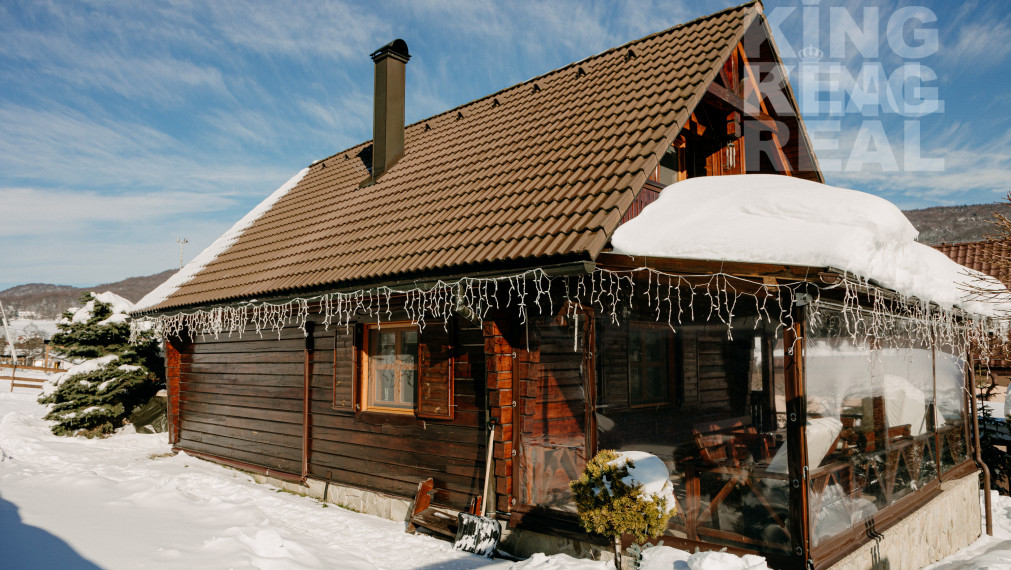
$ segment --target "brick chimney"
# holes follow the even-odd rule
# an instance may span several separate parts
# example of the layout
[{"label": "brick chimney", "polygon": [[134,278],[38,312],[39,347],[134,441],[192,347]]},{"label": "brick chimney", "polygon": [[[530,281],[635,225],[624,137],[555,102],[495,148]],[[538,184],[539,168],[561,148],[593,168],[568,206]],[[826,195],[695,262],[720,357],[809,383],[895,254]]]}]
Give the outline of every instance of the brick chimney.
[{"label": "brick chimney", "polygon": [[372,53],[371,57],[375,64],[374,113],[374,128],[371,181],[373,182],[394,165],[404,154],[405,98],[405,66],[410,57],[406,41],[397,39]]}]

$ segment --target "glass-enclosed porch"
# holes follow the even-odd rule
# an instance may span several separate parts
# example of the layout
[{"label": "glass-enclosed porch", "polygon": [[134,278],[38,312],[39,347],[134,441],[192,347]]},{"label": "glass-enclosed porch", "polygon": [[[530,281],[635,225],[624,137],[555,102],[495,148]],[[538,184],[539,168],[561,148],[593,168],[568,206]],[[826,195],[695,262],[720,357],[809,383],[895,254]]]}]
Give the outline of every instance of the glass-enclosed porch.
[{"label": "glass-enclosed porch", "polygon": [[[679,323],[657,318],[656,303],[634,301],[615,312],[585,307],[582,316],[538,317],[531,323],[542,352],[535,385],[521,402],[532,410],[519,424],[517,474],[520,508],[571,514],[566,485],[599,449],[648,451],[664,460],[669,468],[679,505],[664,542],[687,547],[701,543],[763,553],[777,566],[823,565],[866,541],[940,493],[940,480],[970,474],[966,365],[958,334],[937,335],[924,318],[818,295],[797,295],[797,291],[736,283],[734,308],[726,313],[730,299],[699,293],[712,288],[699,279],[680,281]],[[588,401],[588,410],[558,395],[577,391]],[[639,291],[658,288],[659,283],[638,283]]]}]

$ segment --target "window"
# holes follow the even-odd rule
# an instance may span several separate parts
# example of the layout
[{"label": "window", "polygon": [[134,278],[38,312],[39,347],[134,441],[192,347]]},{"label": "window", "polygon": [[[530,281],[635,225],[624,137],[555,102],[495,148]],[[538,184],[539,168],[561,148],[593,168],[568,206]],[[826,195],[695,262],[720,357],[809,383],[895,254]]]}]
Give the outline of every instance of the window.
[{"label": "window", "polygon": [[419,335],[417,326],[412,324],[385,324],[381,326],[367,325],[366,330],[363,365],[364,390],[366,409],[398,413],[414,413],[416,398],[416,387],[418,375],[418,357]]},{"label": "window", "polygon": [[672,351],[669,328],[648,324],[632,323],[629,327],[628,352],[629,374],[629,404],[634,405],[669,403],[671,399],[671,378],[670,355]]}]

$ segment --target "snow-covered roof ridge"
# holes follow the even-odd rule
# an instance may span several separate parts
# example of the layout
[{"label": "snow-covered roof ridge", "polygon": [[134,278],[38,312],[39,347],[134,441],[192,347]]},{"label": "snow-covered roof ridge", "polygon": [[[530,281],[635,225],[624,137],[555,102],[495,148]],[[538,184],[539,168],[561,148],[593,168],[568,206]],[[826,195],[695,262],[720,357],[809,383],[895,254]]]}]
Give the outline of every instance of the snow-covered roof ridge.
[{"label": "snow-covered roof ridge", "polygon": [[192,260],[176,273],[137,302],[133,309],[134,312],[141,312],[155,306],[164,301],[173,293],[226,250],[241,236],[244,231],[266,212],[275,203],[299,183],[309,171],[309,168],[304,168],[277,189]]},{"label": "snow-covered roof ridge", "polygon": [[1003,292],[1011,302],[1011,294],[995,279],[959,265],[938,250],[915,241],[918,231],[893,203],[872,194],[779,175],[751,174],[692,178],[666,187],[654,203],[646,206],[639,215],[618,228],[611,239],[615,254],[836,268],[900,293],[949,308],[956,306],[971,313],[990,315],[1011,310],[1011,305],[978,300],[966,290],[970,285],[983,286]]}]

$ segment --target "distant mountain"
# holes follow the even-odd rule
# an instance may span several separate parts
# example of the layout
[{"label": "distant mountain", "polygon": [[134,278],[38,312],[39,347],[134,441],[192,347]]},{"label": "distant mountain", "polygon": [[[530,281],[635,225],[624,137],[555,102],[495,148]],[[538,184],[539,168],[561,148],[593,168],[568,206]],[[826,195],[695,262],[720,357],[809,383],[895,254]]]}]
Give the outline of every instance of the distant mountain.
[{"label": "distant mountain", "polygon": [[94,291],[99,292],[110,291],[134,303],[163,282],[177,270],[172,269],[154,275],[128,278],[121,281],[88,287],[78,287],[37,283],[16,286],[0,292],[0,301],[10,317],[20,313],[34,313],[37,318],[54,319],[58,317],[70,306],[79,306],[78,299],[82,293]]},{"label": "distant mountain", "polygon": [[998,212],[1011,218],[1011,207],[1003,203],[937,207],[913,210],[908,210],[903,212],[920,233],[918,241],[930,245],[937,245],[941,243],[957,243],[983,240],[995,232],[994,213]]}]

